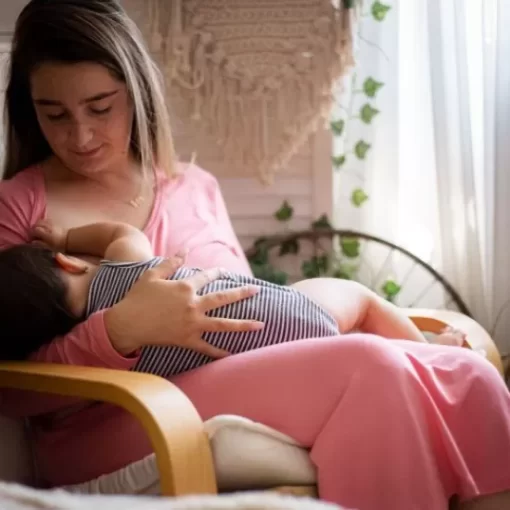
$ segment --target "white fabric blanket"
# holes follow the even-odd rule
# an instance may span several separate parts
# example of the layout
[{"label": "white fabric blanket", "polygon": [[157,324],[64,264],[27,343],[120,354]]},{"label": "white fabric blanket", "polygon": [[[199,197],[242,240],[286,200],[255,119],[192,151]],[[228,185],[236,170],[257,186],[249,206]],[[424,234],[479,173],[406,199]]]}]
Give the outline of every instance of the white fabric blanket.
[{"label": "white fabric blanket", "polygon": [[266,493],[243,493],[221,496],[196,496],[175,498],[119,496],[89,496],[70,494],[61,490],[55,491],[47,491],[37,490],[14,484],[0,483],[0,509],[5,510],[149,510],[342,510],[337,506],[305,498],[296,498]]}]

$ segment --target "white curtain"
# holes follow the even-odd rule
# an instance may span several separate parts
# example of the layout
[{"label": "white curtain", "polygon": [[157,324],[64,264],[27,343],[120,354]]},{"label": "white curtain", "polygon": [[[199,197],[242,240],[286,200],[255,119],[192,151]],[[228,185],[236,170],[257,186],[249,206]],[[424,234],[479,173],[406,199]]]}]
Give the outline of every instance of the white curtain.
[{"label": "white curtain", "polygon": [[[496,339],[502,351],[510,352],[510,305],[510,227],[505,226],[510,210],[510,176],[506,168],[510,149],[510,67],[507,62],[510,51],[510,3],[506,0],[387,0],[391,8],[384,21],[379,22],[368,16],[362,18],[357,53],[356,82],[361,83],[369,76],[385,84],[372,102],[380,112],[369,127],[354,120],[349,121],[346,136],[334,146],[336,155],[361,137],[372,146],[365,160],[350,160],[337,172],[335,223],[342,228],[354,228],[383,237],[408,249],[438,269],[458,291],[477,320],[492,331],[497,318]],[[348,199],[351,189],[362,185],[370,199],[359,209],[353,208]],[[346,103],[358,108],[355,101],[367,101],[352,94]],[[344,104],[351,91],[348,86],[338,103]]]}]

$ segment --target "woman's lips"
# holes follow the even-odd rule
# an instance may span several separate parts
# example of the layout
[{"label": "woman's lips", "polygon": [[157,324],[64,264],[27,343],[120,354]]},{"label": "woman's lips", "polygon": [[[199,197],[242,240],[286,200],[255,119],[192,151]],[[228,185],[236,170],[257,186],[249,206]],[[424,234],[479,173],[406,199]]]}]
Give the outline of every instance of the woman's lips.
[{"label": "woman's lips", "polygon": [[101,146],[97,147],[88,151],[72,151],[74,155],[75,155],[81,158],[87,158],[95,156],[101,149],[103,147]]}]

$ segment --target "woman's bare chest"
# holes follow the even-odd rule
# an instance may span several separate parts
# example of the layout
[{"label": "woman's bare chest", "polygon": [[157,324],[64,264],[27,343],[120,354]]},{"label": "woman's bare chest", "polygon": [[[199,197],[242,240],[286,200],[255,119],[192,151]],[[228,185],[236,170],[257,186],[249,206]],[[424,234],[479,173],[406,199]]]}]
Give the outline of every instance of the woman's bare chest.
[{"label": "woman's bare chest", "polygon": [[48,186],[46,197],[46,217],[65,228],[72,228],[96,222],[114,221],[128,223],[140,229],[144,229],[150,217],[153,205],[153,194],[144,197],[137,205],[125,200],[113,198],[95,189],[82,186],[80,190],[73,186]]}]

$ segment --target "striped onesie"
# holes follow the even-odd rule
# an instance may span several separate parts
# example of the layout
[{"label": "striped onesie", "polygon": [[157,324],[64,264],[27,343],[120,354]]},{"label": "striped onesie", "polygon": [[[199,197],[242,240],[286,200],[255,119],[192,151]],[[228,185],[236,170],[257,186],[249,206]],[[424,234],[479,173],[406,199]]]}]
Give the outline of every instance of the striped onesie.
[{"label": "striped onesie", "polygon": [[[199,295],[226,290],[250,284],[260,286],[260,291],[253,297],[209,311],[208,316],[232,319],[254,320],[264,322],[265,326],[262,330],[251,332],[204,332],[203,339],[212,345],[234,354],[280,343],[309,338],[335,336],[339,334],[337,323],[331,314],[303,294],[289,287],[281,286],[246,276],[225,272],[221,278],[210,283],[198,292]],[[86,312],[87,317],[95,312],[112,306],[123,299],[132,286],[144,272],[160,263],[164,259],[156,257],[149,261],[137,263],[130,263],[103,261],[91,283],[89,291]],[[194,351],[180,347],[168,346],[146,346],[141,351],[139,359],[132,370],[166,377],[190,370],[212,361],[210,357]],[[184,279],[196,273],[199,269],[181,268],[169,279],[176,280]]]}]

